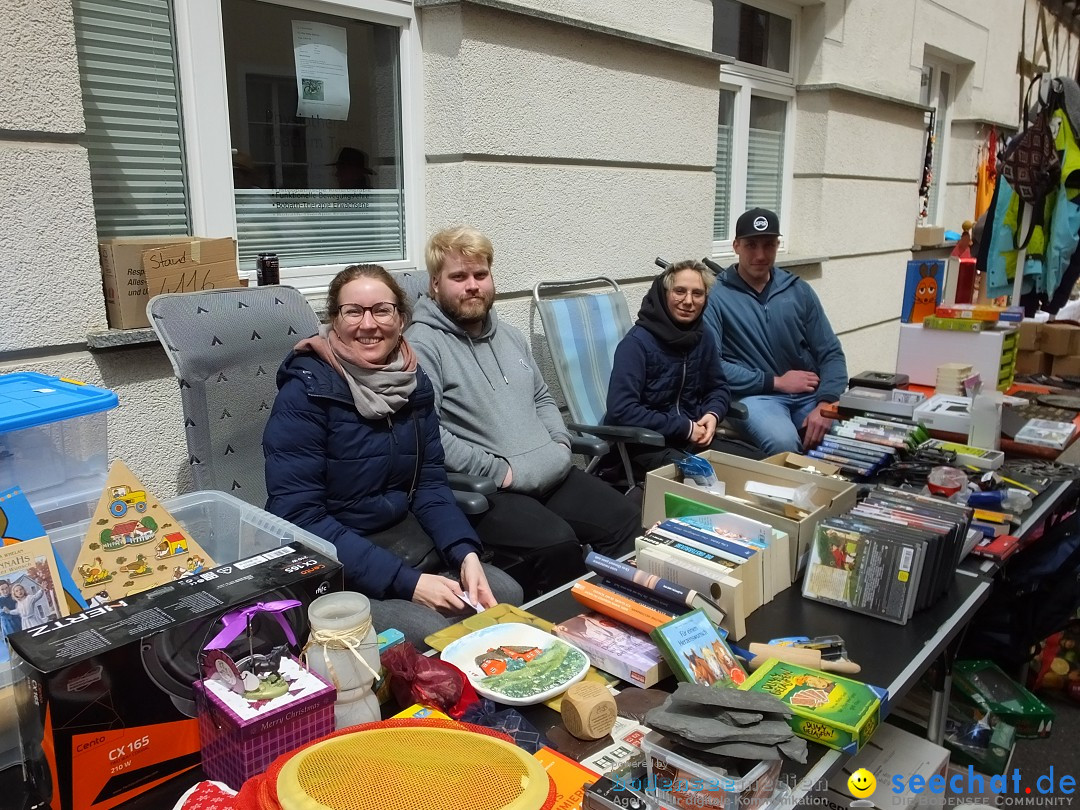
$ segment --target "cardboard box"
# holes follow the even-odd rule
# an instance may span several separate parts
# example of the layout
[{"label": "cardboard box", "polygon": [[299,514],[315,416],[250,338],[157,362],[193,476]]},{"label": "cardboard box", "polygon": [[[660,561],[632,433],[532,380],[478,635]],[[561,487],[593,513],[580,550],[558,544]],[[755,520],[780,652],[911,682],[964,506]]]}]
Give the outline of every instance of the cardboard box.
[{"label": "cardboard box", "polygon": [[944,244],[944,237],[945,231],[944,227],[936,226],[916,226],[913,239],[914,245],[920,247],[936,247]]},{"label": "cardboard box", "polygon": [[[1052,374],[1056,376],[1080,376],[1080,356],[1077,355],[1053,356],[1051,366]],[[1048,355],[1046,359],[1051,359]]]},{"label": "cardboard box", "polygon": [[[174,292],[240,286],[236,270],[235,240],[229,239],[209,239],[171,235],[172,236],[120,237],[100,242],[99,248],[108,321],[111,328],[124,329],[149,327],[145,308],[151,295],[164,291]],[[147,263],[151,254],[158,257],[152,264],[153,294],[148,286]]]},{"label": "cardboard box", "polygon": [[[199,764],[199,736],[192,684],[200,676],[199,653],[224,613],[256,601],[299,600],[303,605],[283,613],[301,639],[306,635],[306,607],[319,594],[343,589],[341,564],[301,545],[285,545],[130,597],[112,600],[81,613],[12,635],[8,640],[24,678],[16,686],[21,745],[30,789],[54,810],[108,810]],[[274,618],[259,615],[251,622],[258,652],[283,643],[283,631]],[[246,635],[228,653],[237,658],[246,653]]]},{"label": "cardboard box", "polygon": [[277,757],[333,732],[335,728],[334,706],[337,693],[333,685],[303,666],[294,658],[283,660],[281,671],[289,682],[288,692],[258,707],[219,681],[197,681],[194,685],[199,724],[203,771],[208,778],[224,782],[238,791],[246,780],[264,772]]},{"label": "cardboard box", "polygon": [[764,462],[790,469],[794,469],[826,476],[830,476],[838,474],[840,470],[838,466],[822,460],[794,453],[779,453],[763,459]]},{"label": "cardboard box", "polygon": [[1080,354],[1080,327],[1071,324],[1059,323],[1047,323],[1042,326],[1039,350],[1055,356],[1059,356]]},{"label": "cardboard box", "polygon": [[1015,347],[1016,325],[1000,323],[982,332],[962,332],[924,329],[921,324],[901,324],[896,366],[897,372],[908,375],[911,384],[935,386],[937,381],[937,367],[948,362],[955,362],[970,365],[980,374],[985,387],[996,387],[1000,390],[1007,389],[1013,366],[1007,354]]},{"label": "cardboard box", "polygon": [[[718,496],[683,483],[681,474],[673,464],[647,472],[642,515],[643,526],[647,527],[666,517],[664,494],[668,492],[765,523],[789,535],[791,574],[794,581],[811,542],[817,522],[823,518],[844,513],[855,507],[856,484],[763,462],[751,460],[710,450],[699,455],[711,463],[719,480],[725,483],[726,495]],[[812,500],[818,507],[802,519],[784,517],[761,508],[746,498],[745,485],[750,481],[789,487],[811,484],[817,487]]]},{"label": "cardboard box", "polygon": [[1046,375],[1051,374],[1054,357],[1042,351],[1020,350],[1017,354],[1015,369],[1015,374],[1042,374]]},{"label": "cardboard box", "polygon": [[1025,319],[1019,323],[1018,348],[1024,351],[1032,351],[1039,350],[1042,337],[1042,329],[1044,325],[1042,322],[1031,319]]},{"label": "cardboard box", "polygon": [[739,690],[769,695],[783,702],[791,713],[788,723],[796,735],[848,754],[854,754],[865,746],[879,727],[881,715],[887,712],[888,694],[885,689],[814,669],[770,658],[737,687]]},{"label": "cardboard box", "polygon": [[[944,804],[949,766],[949,753],[947,749],[888,724],[881,724],[862,750],[843,764],[838,775],[829,779],[829,788],[820,792],[825,804],[848,810],[854,797],[848,789],[847,781],[856,770],[864,768],[873,773],[876,781],[876,790],[867,800],[880,810],[927,808],[939,807]],[[910,782],[915,775],[923,778],[925,786],[917,792],[911,791]],[[901,776],[904,790],[897,792],[892,782],[894,776]],[[941,790],[937,793],[932,792],[939,783],[929,781],[936,777],[940,780]]]}]

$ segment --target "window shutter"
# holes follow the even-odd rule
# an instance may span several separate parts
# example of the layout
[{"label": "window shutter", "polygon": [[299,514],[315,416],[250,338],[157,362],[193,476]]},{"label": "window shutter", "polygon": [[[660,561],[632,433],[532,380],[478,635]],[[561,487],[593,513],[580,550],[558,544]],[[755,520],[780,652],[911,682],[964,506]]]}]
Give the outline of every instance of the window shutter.
[{"label": "window shutter", "polygon": [[93,194],[99,237],[182,234],[189,232],[178,83],[169,0],[74,0],[73,6],[86,129],[82,142],[89,152]]},{"label": "window shutter", "polygon": [[714,241],[721,241],[729,238],[730,230],[730,204],[731,182],[732,146],[732,128],[730,124],[718,126],[717,153],[715,169],[714,233],[713,237]]},{"label": "window shutter", "polygon": [[763,207],[778,212],[781,207],[783,172],[784,137],[782,132],[759,129],[750,127],[748,138],[747,185],[746,194],[746,208]]}]

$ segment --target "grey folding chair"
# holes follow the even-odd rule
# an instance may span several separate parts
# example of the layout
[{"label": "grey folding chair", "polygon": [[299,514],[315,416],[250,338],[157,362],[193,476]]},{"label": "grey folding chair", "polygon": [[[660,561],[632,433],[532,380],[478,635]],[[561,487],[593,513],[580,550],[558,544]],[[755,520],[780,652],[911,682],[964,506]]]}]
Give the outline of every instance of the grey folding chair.
[{"label": "grey folding chair", "polygon": [[179,381],[189,459],[196,488],[222,490],[262,509],[267,499],[261,438],[277,392],[276,371],[296,343],[318,332],[319,319],[300,291],[288,286],[264,286],[157,295],[147,305],[148,318],[164,348]]}]

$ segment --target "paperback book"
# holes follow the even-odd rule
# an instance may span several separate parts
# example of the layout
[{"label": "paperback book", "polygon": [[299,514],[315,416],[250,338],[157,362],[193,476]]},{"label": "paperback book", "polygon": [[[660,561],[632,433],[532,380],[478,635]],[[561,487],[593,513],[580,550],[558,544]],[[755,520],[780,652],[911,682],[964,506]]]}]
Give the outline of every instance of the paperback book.
[{"label": "paperback book", "polygon": [[672,673],[656,644],[646,634],[626,626],[620,622],[596,612],[585,612],[553,626],[552,634],[577,646],[587,654],[593,666],[636,686],[649,688]]}]

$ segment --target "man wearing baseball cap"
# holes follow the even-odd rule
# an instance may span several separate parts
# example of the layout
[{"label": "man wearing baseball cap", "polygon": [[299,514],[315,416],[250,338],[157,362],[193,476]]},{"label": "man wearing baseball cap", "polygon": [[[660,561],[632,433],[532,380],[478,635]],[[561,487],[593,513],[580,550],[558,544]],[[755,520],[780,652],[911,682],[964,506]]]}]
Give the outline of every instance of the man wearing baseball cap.
[{"label": "man wearing baseball cap", "polygon": [[712,329],[722,355],[723,369],[733,395],[747,406],[746,419],[728,418],[736,428],[768,454],[810,449],[818,445],[832,422],[820,412],[825,404],[837,401],[846,388],[847,374],[844,352],[815,293],[806,282],[774,265],[781,233],[777,214],[764,208],[753,208],[738,217],[733,245],[738,262],[717,275],[718,284],[709,297],[704,316],[706,325]]}]

